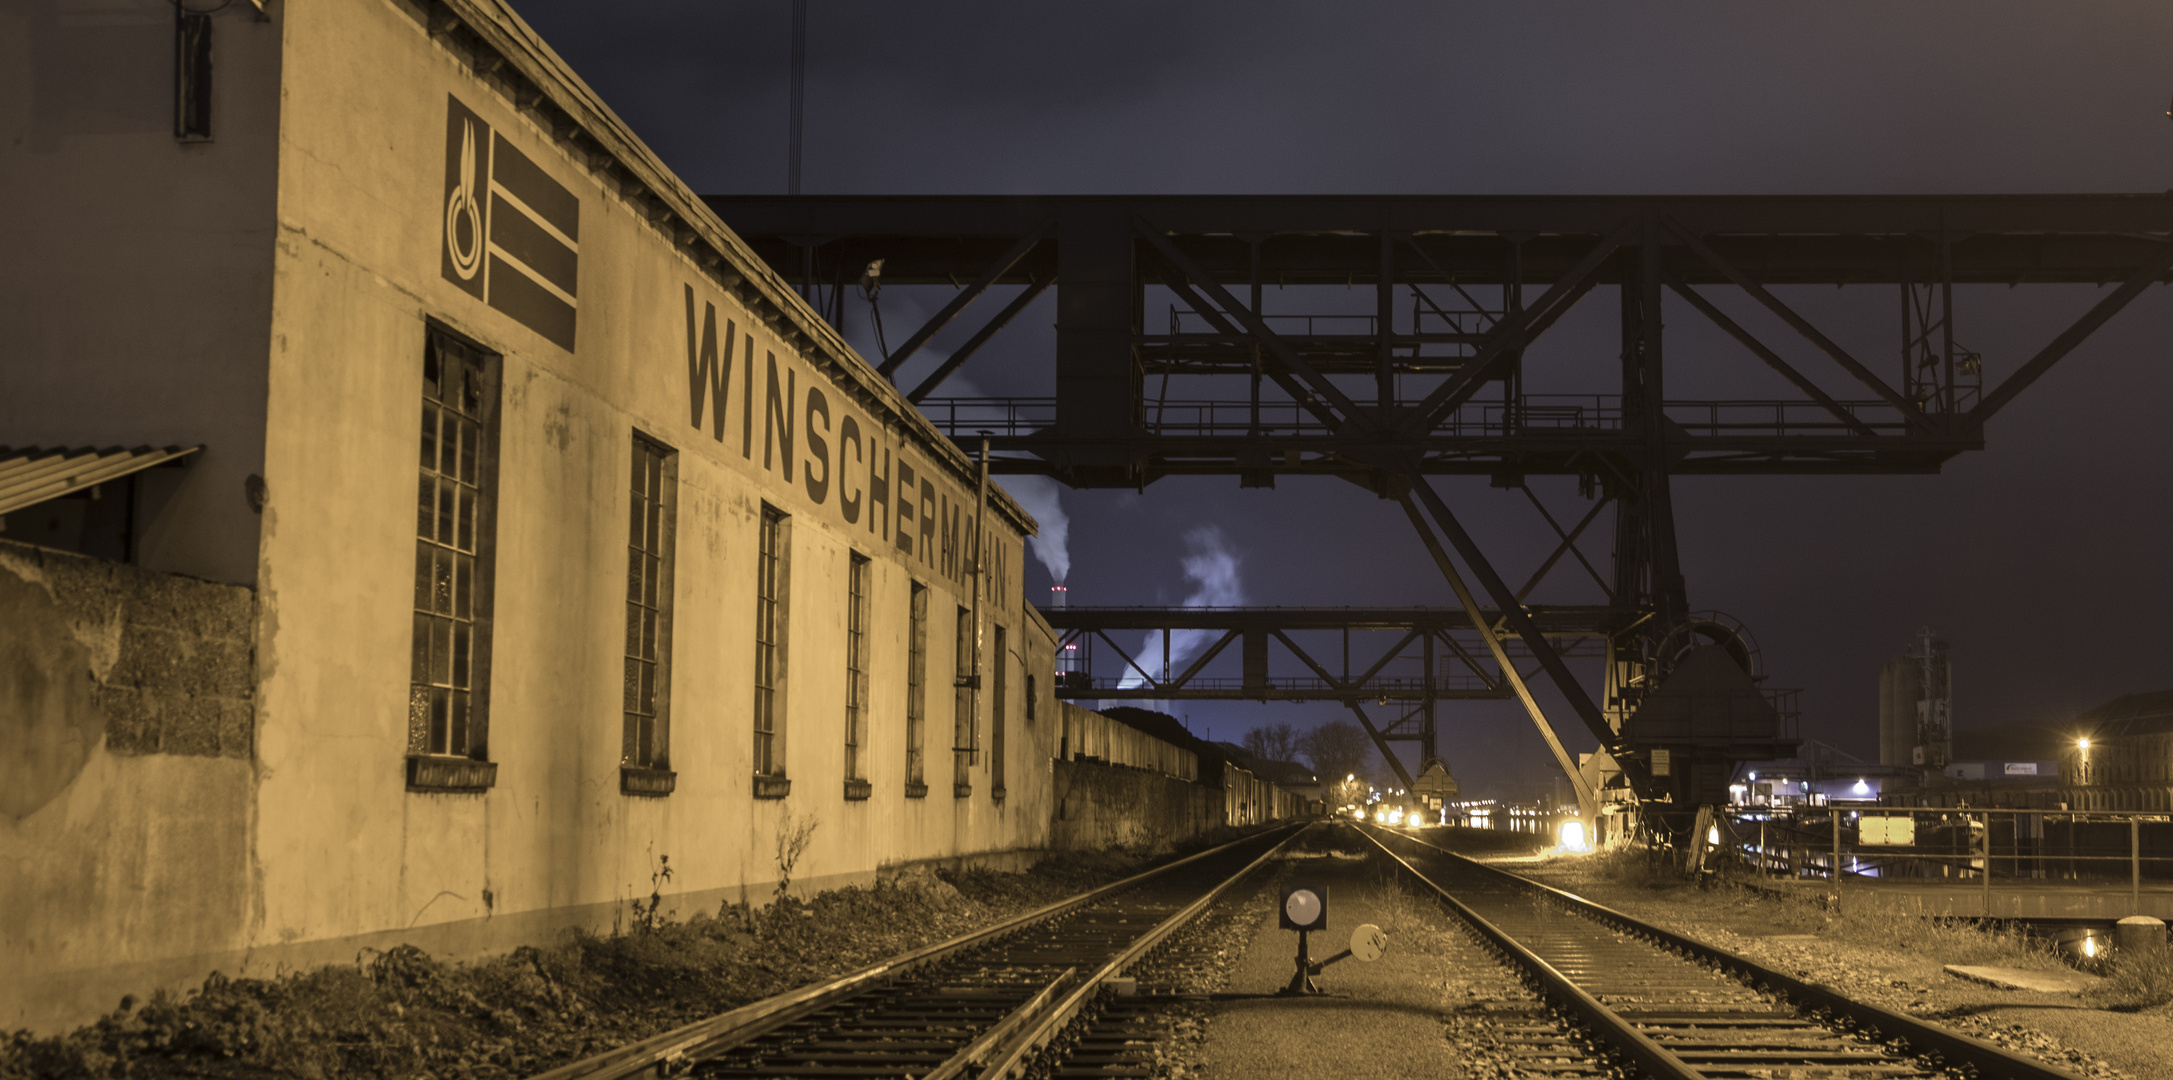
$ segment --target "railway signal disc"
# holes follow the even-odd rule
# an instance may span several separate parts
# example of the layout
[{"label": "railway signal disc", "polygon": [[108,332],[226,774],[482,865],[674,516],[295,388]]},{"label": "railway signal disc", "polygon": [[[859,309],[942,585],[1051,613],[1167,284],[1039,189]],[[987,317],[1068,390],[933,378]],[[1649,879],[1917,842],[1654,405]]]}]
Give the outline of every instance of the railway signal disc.
[{"label": "railway signal disc", "polygon": [[1324,886],[1287,884],[1283,886],[1280,921],[1283,929],[1302,931],[1324,930],[1326,924],[1328,889]]},{"label": "railway signal disc", "polygon": [[1384,953],[1388,938],[1384,931],[1376,925],[1368,923],[1356,927],[1352,934],[1349,947],[1351,955],[1359,961],[1369,963],[1379,959]]}]

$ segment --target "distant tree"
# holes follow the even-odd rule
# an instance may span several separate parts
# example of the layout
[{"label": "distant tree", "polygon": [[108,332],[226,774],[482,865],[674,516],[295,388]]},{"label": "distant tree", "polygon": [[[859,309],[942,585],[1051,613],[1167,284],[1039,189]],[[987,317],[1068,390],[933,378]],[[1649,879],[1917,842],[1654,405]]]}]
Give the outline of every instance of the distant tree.
[{"label": "distant tree", "polygon": [[1335,720],[1314,729],[1302,738],[1304,755],[1324,782],[1334,782],[1349,774],[1364,778],[1369,774],[1373,749],[1370,739],[1358,725],[1346,720]]},{"label": "distant tree", "polygon": [[1365,802],[1371,785],[1363,779],[1337,779],[1327,784],[1327,799],[1331,809],[1360,805]]},{"label": "distant tree", "polygon": [[1259,759],[1270,761],[1296,761],[1301,752],[1301,736],[1290,723],[1276,723],[1249,730],[1243,738],[1243,745],[1248,753]]}]

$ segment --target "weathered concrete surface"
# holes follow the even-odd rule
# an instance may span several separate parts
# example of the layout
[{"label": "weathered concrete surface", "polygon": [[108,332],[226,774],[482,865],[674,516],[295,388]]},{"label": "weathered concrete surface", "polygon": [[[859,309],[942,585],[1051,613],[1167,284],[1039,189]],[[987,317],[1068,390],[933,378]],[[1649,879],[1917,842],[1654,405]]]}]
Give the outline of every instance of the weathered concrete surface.
[{"label": "weathered concrete surface", "polygon": [[1047,845],[1054,850],[1089,850],[1121,845],[1158,848],[1223,824],[1223,807],[1219,792],[1145,769],[1088,762],[1057,760],[1054,765],[1052,796],[1054,811]]},{"label": "weathered concrete surface", "polygon": [[[1266,997],[1227,1002],[1208,1024],[1203,1075],[1210,1080],[1301,1080],[1426,1077],[1456,1075],[1458,1056],[1444,1038],[1444,984],[1453,957],[1437,951],[1418,951],[1392,931],[1387,954],[1371,965],[1348,959],[1326,969],[1316,980],[1326,995],[1301,998]],[[1284,881],[1327,884],[1330,891],[1328,931],[1314,936],[1312,953],[1320,958],[1343,950],[1355,926],[1366,923],[1399,928],[1411,920],[1394,897],[1383,893],[1377,873],[1358,860],[1329,855],[1282,860],[1275,873]],[[1234,968],[1228,989],[1232,993],[1272,994],[1291,980],[1297,935],[1279,928],[1272,909],[1247,953]]]},{"label": "weathered concrete surface", "polygon": [[0,541],[0,867],[0,952],[10,971],[0,982],[0,1029],[111,1008],[120,994],[113,979],[81,979],[81,973],[235,949],[245,943],[256,904],[251,852],[256,775],[249,758],[253,733],[252,632],[256,598],[249,589],[170,576],[91,558]]},{"label": "weathered concrete surface", "polygon": [[2080,972],[2065,972],[1995,966],[1947,965],[1943,969],[1952,976],[2003,989],[2054,993],[2077,994],[2102,981],[2100,977]]}]

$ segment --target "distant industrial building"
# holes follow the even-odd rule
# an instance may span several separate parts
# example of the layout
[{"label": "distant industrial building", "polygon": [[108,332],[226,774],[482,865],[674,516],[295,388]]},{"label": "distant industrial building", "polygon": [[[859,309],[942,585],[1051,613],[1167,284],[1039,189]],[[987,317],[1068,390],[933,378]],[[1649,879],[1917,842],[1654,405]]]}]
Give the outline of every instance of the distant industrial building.
[{"label": "distant industrial building", "polygon": [[2060,764],[2065,800],[2076,810],[2173,810],[2173,690],[2124,695],[2077,716],[2072,722],[2073,738],[2062,740]]}]

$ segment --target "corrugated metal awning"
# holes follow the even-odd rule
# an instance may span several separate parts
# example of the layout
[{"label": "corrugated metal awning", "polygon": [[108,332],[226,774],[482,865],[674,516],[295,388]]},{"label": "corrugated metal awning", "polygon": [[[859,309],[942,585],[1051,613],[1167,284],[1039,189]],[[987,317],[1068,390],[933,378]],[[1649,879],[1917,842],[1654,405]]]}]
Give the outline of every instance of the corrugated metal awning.
[{"label": "corrugated metal awning", "polygon": [[92,448],[0,448],[0,514],[4,514],[124,477],[141,470],[175,460],[204,449],[201,445],[184,447]]}]

